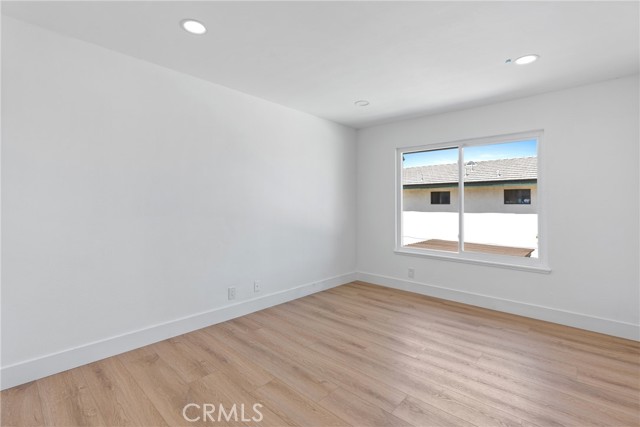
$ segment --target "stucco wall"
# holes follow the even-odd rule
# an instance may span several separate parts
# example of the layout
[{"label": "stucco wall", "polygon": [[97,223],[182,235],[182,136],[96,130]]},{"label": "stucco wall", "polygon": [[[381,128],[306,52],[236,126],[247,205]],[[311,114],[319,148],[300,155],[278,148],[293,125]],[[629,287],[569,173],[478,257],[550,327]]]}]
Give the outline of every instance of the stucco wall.
[{"label": "stucco wall", "polygon": [[[537,186],[533,184],[497,184],[492,186],[472,187],[465,187],[465,212],[472,213],[514,213],[531,214],[537,212]],[[457,187],[441,187],[437,188],[408,188],[403,190],[403,211],[429,212],[457,212],[459,204],[459,192]],[[505,189],[531,189],[531,205],[504,204],[504,193]],[[431,205],[431,194],[435,191],[451,191],[451,203],[447,205]]]}]

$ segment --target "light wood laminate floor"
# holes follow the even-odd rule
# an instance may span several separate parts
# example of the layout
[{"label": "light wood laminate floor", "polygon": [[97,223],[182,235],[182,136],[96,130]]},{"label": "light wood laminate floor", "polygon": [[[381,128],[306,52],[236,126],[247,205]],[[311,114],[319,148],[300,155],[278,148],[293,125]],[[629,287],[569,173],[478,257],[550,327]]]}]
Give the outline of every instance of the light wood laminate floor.
[{"label": "light wood laminate floor", "polygon": [[[169,425],[360,426],[551,426],[564,425],[639,426],[640,345],[636,342],[357,282],[323,292],[42,379],[2,392],[2,426],[24,425],[71,426]],[[181,414],[186,403],[223,405],[227,408],[244,403],[249,410],[255,402],[263,404],[261,422],[186,422]],[[197,411],[187,413],[194,418]]]}]

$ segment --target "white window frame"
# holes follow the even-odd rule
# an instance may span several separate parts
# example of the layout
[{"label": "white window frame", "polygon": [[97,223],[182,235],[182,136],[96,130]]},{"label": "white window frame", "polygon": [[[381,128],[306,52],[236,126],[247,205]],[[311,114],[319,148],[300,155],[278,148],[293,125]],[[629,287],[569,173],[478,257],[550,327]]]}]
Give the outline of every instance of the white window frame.
[{"label": "white window frame", "polygon": [[[400,147],[396,149],[396,242],[394,252],[397,254],[432,258],[451,261],[494,266],[498,267],[546,273],[551,271],[548,261],[548,239],[546,221],[547,214],[545,173],[543,167],[545,163],[543,156],[543,130],[538,130],[525,132],[485,137],[407,147]],[[458,155],[459,239],[459,247],[464,241],[464,170],[463,160],[465,147],[522,141],[528,139],[537,139],[537,145],[538,172],[537,183],[538,245],[538,258],[519,257],[473,252],[464,252],[461,247],[457,253],[417,248],[410,248],[402,245],[403,180],[403,155],[415,152],[453,148],[458,148]]]}]

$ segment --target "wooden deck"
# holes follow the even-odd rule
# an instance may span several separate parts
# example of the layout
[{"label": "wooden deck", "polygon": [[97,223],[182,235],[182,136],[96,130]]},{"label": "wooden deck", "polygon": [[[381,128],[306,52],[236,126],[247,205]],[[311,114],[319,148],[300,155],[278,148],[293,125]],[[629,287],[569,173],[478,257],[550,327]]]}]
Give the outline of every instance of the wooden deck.
[{"label": "wooden deck", "polygon": [[[476,252],[521,257],[530,257],[532,253],[535,249],[531,248],[527,248],[503,246],[472,243],[464,243],[464,250],[470,252]],[[405,246],[409,247],[443,251],[456,252],[458,251],[458,242],[454,241],[434,239],[424,241],[411,244]]]},{"label": "wooden deck", "polygon": [[[640,346],[637,342],[358,282],[341,286],[16,387],[2,392],[1,426],[226,426],[420,426],[483,427],[492,426],[637,426],[640,418]],[[182,415],[185,404],[216,404],[264,404],[262,422],[187,422]],[[199,411],[190,409],[188,414],[194,418]]]}]

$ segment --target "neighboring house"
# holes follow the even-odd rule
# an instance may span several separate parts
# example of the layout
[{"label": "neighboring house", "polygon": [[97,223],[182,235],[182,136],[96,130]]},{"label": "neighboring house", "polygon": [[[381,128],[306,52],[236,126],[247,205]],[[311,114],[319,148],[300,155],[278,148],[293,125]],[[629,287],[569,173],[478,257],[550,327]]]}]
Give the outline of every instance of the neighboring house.
[{"label": "neighboring house", "polygon": [[[465,212],[472,213],[537,213],[537,157],[517,158],[472,162],[465,164],[464,178],[465,188]],[[438,212],[457,212],[459,203],[458,178],[458,164],[443,164],[429,166],[413,167],[403,169],[403,211]]]}]

